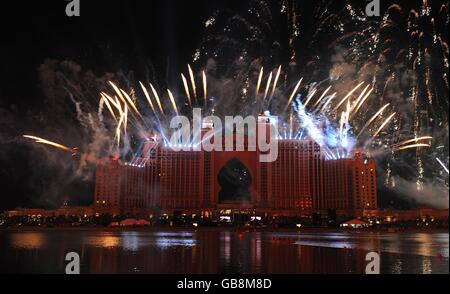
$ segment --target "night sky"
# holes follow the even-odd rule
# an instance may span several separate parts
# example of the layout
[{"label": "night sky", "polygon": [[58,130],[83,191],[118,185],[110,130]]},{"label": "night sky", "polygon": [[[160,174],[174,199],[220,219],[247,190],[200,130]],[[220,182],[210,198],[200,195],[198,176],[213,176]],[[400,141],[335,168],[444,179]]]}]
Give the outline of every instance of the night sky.
[{"label": "night sky", "polygon": [[[53,109],[54,102],[47,96],[41,73],[42,65],[57,61],[70,61],[97,77],[109,73],[131,73],[134,80],[150,79],[171,80],[179,79],[179,73],[192,59],[192,55],[202,39],[206,19],[216,10],[227,10],[231,15],[245,8],[244,1],[217,1],[205,0],[185,1],[179,0],[143,1],[129,1],[81,0],[81,16],[69,18],[65,13],[66,0],[47,0],[43,1],[9,1],[1,4],[0,15],[1,56],[0,77],[0,210],[23,206],[55,207],[67,200],[72,204],[90,205],[94,187],[92,179],[70,181],[61,192],[56,190],[58,181],[71,177],[72,168],[59,169],[58,163],[75,160],[70,155],[58,152],[54,157],[46,148],[37,148],[19,138],[24,133],[37,133],[55,138],[64,134],[67,144],[78,142],[76,128],[65,129],[66,124],[78,124],[72,101],[58,101],[65,106],[60,109]],[[286,33],[281,29],[274,32],[281,35]],[[42,130],[44,124],[55,126]],[[305,12],[306,21],[312,17]],[[302,8],[307,11],[308,3]]]}]

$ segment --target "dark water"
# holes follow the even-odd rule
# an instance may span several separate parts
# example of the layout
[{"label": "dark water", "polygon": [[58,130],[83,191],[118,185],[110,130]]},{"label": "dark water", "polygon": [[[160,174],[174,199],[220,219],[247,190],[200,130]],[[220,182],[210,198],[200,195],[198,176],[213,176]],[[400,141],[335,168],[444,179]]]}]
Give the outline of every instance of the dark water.
[{"label": "dark water", "polygon": [[301,232],[253,232],[241,233],[232,231],[204,230],[193,232],[163,231],[159,232],[147,231],[50,230],[46,231],[24,231],[19,232],[7,231],[0,231],[0,273],[64,273],[66,253],[73,251],[79,253],[81,260],[81,273],[321,273],[364,273],[366,265],[365,257],[368,251],[376,251],[380,253],[382,273],[449,273],[449,233],[391,233],[353,232],[319,233]]}]

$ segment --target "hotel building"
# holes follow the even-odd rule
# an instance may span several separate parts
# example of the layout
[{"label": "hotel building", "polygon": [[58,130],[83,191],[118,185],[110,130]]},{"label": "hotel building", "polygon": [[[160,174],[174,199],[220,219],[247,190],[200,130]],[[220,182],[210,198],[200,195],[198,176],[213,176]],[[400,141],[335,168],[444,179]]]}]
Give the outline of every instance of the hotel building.
[{"label": "hotel building", "polygon": [[[373,211],[377,209],[376,174],[374,160],[363,151],[355,151],[350,158],[327,160],[324,151],[318,144],[311,139],[298,140],[288,139],[278,139],[278,158],[274,162],[264,163],[259,160],[260,151],[248,151],[248,138],[244,135],[245,151],[175,151],[158,140],[157,136],[151,136],[143,144],[138,157],[128,163],[123,163],[117,157],[97,166],[94,205],[96,213],[122,214],[129,213],[157,213],[170,215],[177,213],[211,215],[228,212],[267,216],[310,216],[314,213],[325,215],[332,209],[339,215],[360,216],[366,211]],[[202,135],[206,133],[208,126],[203,125]],[[239,135],[235,134],[232,140],[236,141]],[[258,123],[268,123],[260,118]]]}]

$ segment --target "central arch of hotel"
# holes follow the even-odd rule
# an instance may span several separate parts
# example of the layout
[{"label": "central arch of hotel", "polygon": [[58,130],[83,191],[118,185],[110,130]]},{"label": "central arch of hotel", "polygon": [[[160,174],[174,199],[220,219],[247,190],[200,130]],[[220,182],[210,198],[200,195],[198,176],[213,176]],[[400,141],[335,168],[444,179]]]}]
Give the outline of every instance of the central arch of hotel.
[{"label": "central arch of hotel", "polygon": [[256,151],[214,151],[214,192],[215,202],[222,205],[231,204],[235,206],[240,204],[242,205],[255,203],[258,191],[257,186],[257,165],[258,155]]},{"label": "central arch of hotel", "polygon": [[245,202],[249,202],[251,198],[249,188],[252,182],[252,178],[250,173],[248,169],[238,158],[234,157],[234,158],[227,162],[219,171],[218,175],[217,180],[221,188],[218,195],[219,203],[224,203],[228,201]]}]

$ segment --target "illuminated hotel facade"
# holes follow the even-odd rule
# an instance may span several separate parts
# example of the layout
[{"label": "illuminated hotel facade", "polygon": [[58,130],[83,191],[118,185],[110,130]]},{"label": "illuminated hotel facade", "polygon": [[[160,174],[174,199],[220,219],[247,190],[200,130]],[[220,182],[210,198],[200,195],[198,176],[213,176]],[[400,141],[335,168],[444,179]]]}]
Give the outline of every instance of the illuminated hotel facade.
[{"label": "illuminated hotel facade", "polygon": [[[208,216],[219,215],[225,212],[250,214],[264,216],[292,216],[309,217],[314,213],[325,215],[332,209],[339,215],[360,216],[366,211],[373,211],[377,209],[376,174],[374,160],[361,151],[354,152],[351,158],[332,160],[326,159],[322,148],[311,139],[299,140],[278,140],[278,157],[274,162],[264,163],[259,160],[260,151],[248,151],[248,139],[244,137],[245,151],[175,151],[153,138],[149,138],[143,145],[140,157],[134,160],[132,164],[113,159],[108,163],[97,166],[94,205],[95,213],[119,214],[134,213],[151,214],[155,213],[171,215],[176,213],[204,215]],[[203,135],[209,130],[204,126]],[[238,135],[234,134],[234,141]]]}]

